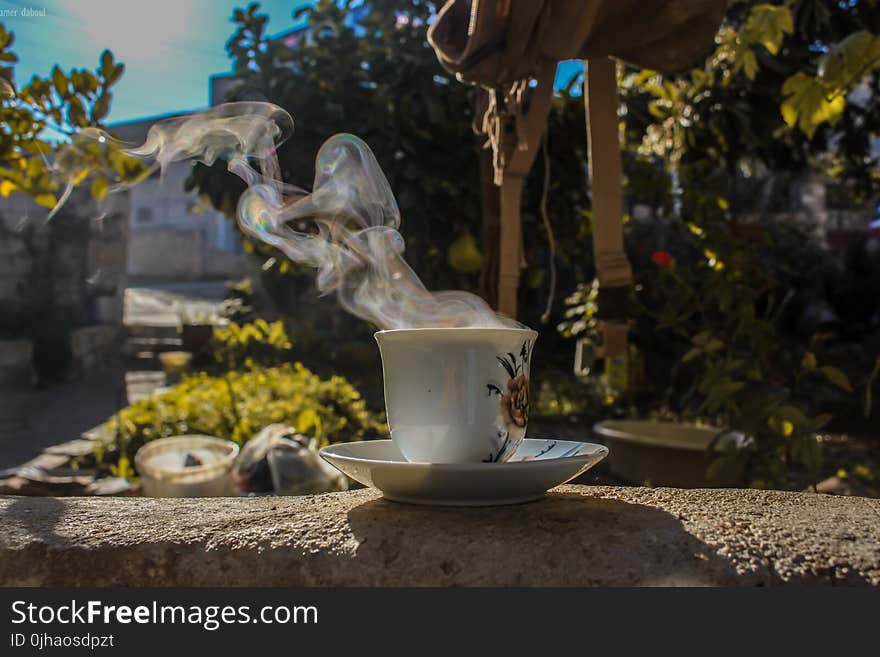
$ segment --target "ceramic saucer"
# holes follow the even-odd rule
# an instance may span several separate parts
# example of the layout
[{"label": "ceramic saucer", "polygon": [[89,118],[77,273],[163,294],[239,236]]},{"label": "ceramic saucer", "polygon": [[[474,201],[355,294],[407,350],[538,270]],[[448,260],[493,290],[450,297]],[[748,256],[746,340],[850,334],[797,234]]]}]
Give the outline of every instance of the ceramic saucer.
[{"label": "ceramic saucer", "polygon": [[463,506],[486,506],[521,503],[541,498],[547,490],[570,480],[592,467],[607,455],[608,449],[602,445],[562,440],[526,438],[509,461],[502,463],[432,464],[406,461],[390,440],[370,441],[338,444],[322,448],[319,452],[323,458],[348,476],[365,485],[378,488],[388,500],[417,504]]}]

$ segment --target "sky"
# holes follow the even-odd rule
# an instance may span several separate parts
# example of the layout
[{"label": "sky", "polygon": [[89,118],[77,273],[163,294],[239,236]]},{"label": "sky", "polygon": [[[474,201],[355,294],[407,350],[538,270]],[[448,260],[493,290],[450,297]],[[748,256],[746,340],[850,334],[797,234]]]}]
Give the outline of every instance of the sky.
[{"label": "sky", "polygon": [[[96,69],[102,51],[109,47],[117,60],[126,64],[125,74],[116,85],[107,124],[207,107],[209,103],[209,76],[231,71],[232,64],[223,46],[235,30],[231,18],[234,9],[246,7],[248,0],[66,0],[0,0],[0,20],[16,37],[12,50],[20,57],[15,71],[17,84],[24,84],[35,74],[47,77],[56,63],[66,72],[73,68]],[[295,0],[262,0],[261,11],[269,16],[267,30],[270,35],[283,32],[296,25],[291,15],[295,8],[308,3]],[[568,79],[580,68],[579,63],[569,62],[560,67],[557,85]],[[25,7],[46,15],[23,16]]]},{"label": "sky", "polygon": [[[223,47],[235,29],[231,19],[234,9],[246,7],[248,0],[66,0],[0,0],[0,21],[16,35],[12,50],[19,55],[15,80],[20,84],[27,82],[33,74],[48,75],[56,63],[66,72],[73,68],[96,69],[101,51],[108,47],[126,67],[123,77],[114,87],[114,96],[107,122],[112,123],[206,107],[209,101],[209,77],[214,74],[230,72],[232,63]],[[290,0],[262,0],[261,12],[269,15],[268,34],[275,34],[293,27],[292,10],[303,3]],[[45,16],[23,17],[23,8],[45,10]]]}]

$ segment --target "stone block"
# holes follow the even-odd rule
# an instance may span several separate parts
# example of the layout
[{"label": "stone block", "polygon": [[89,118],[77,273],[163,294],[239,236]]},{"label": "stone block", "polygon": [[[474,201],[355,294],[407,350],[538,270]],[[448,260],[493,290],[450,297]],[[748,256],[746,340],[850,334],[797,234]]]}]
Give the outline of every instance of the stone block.
[{"label": "stone block", "polygon": [[298,497],[171,499],[135,498],[0,498],[0,586],[700,586],[841,585],[880,586],[880,500],[764,490],[639,488],[560,486],[540,501],[524,505],[488,508],[422,507],[385,501],[374,489]]},{"label": "stone block", "polygon": [[26,255],[7,255],[0,258],[0,277],[8,277],[21,279],[27,277],[31,272],[33,268],[33,262],[31,258]]},{"label": "stone block", "polygon": [[103,368],[108,364],[118,359],[121,334],[120,329],[114,325],[95,325],[76,329],[71,334],[70,343],[75,369],[80,375]]},{"label": "stone block", "polygon": [[29,366],[33,355],[33,345],[32,341],[23,339],[17,340],[0,340],[0,368]]},{"label": "stone block", "polygon": [[0,276],[0,300],[9,301],[16,299],[19,295],[19,287],[21,283],[17,278],[11,277],[4,277]]},{"label": "stone block", "polygon": [[34,352],[34,343],[29,340],[0,340],[0,386],[30,386],[33,380],[33,368],[31,364]]},{"label": "stone block", "polygon": [[29,340],[22,339],[20,340],[0,340],[0,385],[10,385],[17,386],[22,385],[29,386],[32,381],[32,367],[33,343]]}]

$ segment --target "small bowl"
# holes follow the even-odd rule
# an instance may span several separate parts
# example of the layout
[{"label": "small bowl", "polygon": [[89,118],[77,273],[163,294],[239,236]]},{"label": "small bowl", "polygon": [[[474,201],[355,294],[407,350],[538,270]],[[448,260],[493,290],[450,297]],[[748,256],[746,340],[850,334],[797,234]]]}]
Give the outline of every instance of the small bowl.
[{"label": "small bowl", "polygon": [[[135,455],[135,465],[139,474],[144,495],[152,497],[208,497],[234,495],[235,491],[231,474],[233,464],[239,452],[239,446],[232,441],[204,435],[183,435],[154,440],[141,447]],[[190,466],[183,465],[188,453],[201,459],[202,464]]]},{"label": "small bowl", "polygon": [[176,382],[180,380],[182,375],[188,368],[193,356],[192,353],[185,351],[171,351],[167,352],[163,352],[157,355],[168,382]]},{"label": "small bowl", "polygon": [[[713,441],[725,429],[684,423],[645,421],[604,421],[593,426],[593,433],[610,449],[609,466],[614,475],[631,483],[682,488],[719,487],[736,487],[744,484],[744,468],[741,464],[733,463],[723,468],[711,479],[707,479],[706,472],[711,460],[706,453]],[[745,446],[746,440],[742,433],[729,432],[721,436],[715,447],[719,452],[732,445],[738,448]]]}]

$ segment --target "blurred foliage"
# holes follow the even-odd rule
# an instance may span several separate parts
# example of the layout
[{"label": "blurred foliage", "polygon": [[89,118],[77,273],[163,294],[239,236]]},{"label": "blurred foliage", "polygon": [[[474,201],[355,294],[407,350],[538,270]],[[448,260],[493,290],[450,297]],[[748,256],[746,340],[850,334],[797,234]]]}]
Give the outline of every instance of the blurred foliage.
[{"label": "blurred foliage", "polygon": [[[653,220],[626,223],[627,249],[637,277],[631,309],[634,345],[627,366],[645,375],[623,377],[624,389],[605,374],[589,384],[604,401],[605,413],[651,413],[707,419],[752,436],[748,450],[726,453],[709,470],[724,467],[725,461],[747,459],[755,485],[798,486],[814,482],[822,457],[816,433],[832,421],[831,410],[844,420],[863,412],[866,419],[876,413],[871,398],[877,350],[880,275],[864,242],[854,244],[844,258],[821,249],[808,233],[809,215],[800,208],[799,224],[785,223],[769,214],[795,209],[804,179],[835,180],[834,191],[852,207],[876,198],[878,178],[871,147],[880,124],[877,102],[880,10],[877,2],[785,1],[768,3],[732,1],[714,49],[702,65],[680,76],[622,67],[619,74],[627,194],[654,208]],[[562,334],[595,341],[595,286],[583,281],[567,299],[569,309],[559,328]]]},{"label": "blurred foliage", "polygon": [[109,439],[97,445],[99,461],[105,464],[133,463],[136,451],[146,442],[163,437],[185,434],[204,434],[229,439],[243,445],[266,425],[277,423],[289,425],[325,444],[384,437],[388,430],[379,415],[369,412],[360,394],[345,378],[334,376],[323,380],[299,363],[289,363],[276,367],[256,367],[228,372],[218,377],[202,372],[188,377],[164,393],[141,400],[122,410],[104,426]]},{"label": "blurred foliage", "polygon": [[253,365],[266,366],[280,364],[290,359],[292,344],[282,321],[269,322],[259,317],[254,322],[242,324],[231,322],[227,326],[215,327],[210,346],[215,362],[229,369],[239,369]]},{"label": "blurred foliage", "polygon": [[28,194],[40,205],[47,208],[57,207],[62,184],[78,185],[92,174],[91,193],[95,200],[103,199],[113,183],[136,179],[144,170],[138,161],[124,154],[116,144],[99,130],[110,109],[113,88],[124,72],[124,64],[116,62],[110,50],[104,50],[94,72],[84,69],[73,69],[66,73],[56,65],[48,77],[33,76],[24,86],[16,81],[14,67],[19,57],[11,50],[15,36],[0,22],[0,197],[16,192]]},{"label": "blurred foliage", "polygon": [[[710,473],[736,459],[748,463],[754,484],[798,488],[814,481],[822,462],[817,434],[832,421],[831,411],[849,421],[862,414],[866,421],[877,413],[870,394],[875,383],[876,339],[872,348],[868,336],[877,335],[880,299],[845,307],[840,298],[880,283],[880,276],[844,284],[850,274],[795,226],[781,226],[772,220],[742,223],[726,219],[727,203],[722,197],[697,208],[686,198],[693,221],[631,222],[626,226],[627,247],[637,280],[629,314],[633,319],[630,352],[621,383],[608,365],[585,385],[600,404],[599,415],[653,415],[704,420],[745,433],[752,438],[746,450],[727,452],[710,467]],[[582,284],[565,300],[570,309],[558,328],[562,334],[596,344],[596,284]],[[826,314],[830,297],[837,300],[837,313]]]},{"label": "blurred foliage", "polygon": [[[459,286],[449,277],[444,255],[451,220],[479,221],[476,142],[469,125],[473,112],[470,92],[445,74],[425,41],[425,31],[432,7],[430,3],[380,0],[369,3],[323,0],[296,12],[308,27],[289,46],[284,38],[270,39],[265,30],[267,17],[258,13],[256,3],[234,13],[237,30],[226,46],[233,61],[237,85],[229,99],[261,99],[279,104],[291,113],[295,122],[294,136],[278,150],[282,176],[285,181],[309,187],[314,170],[313,160],[321,144],[336,132],[352,132],[368,142],[395,191],[406,227],[408,260],[418,272],[433,271],[446,280],[433,283]],[[227,184],[231,174],[198,166],[192,182],[228,215],[235,205],[242,186]],[[266,266],[285,266],[286,259],[280,256]],[[473,189],[462,189],[462,182],[470,181]],[[272,255],[267,248],[257,245],[259,252]]]},{"label": "blurred foliage", "polygon": [[756,177],[767,173],[819,171],[840,180],[854,200],[873,200],[878,191],[877,162],[870,145],[880,126],[880,106],[874,100],[878,94],[880,55],[880,6],[877,1],[783,0],[770,3],[733,0],[718,36],[715,49],[701,66],[681,75],[663,75],[651,70],[624,69],[621,74],[621,94],[625,109],[625,139],[627,146],[649,160],[659,158],[668,166],[683,168],[681,184],[698,179],[700,167],[708,162],[737,177]]},{"label": "blurred foliage", "polygon": [[[354,132],[372,148],[396,195],[403,221],[407,260],[430,289],[453,288],[475,290],[482,256],[480,243],[481,207],[478,167],[481,143],[472,131],[475,100],[473,89],[456,81],[441,66],[426,40],[426,29],[438,4],[421,0],[388,0],[350,1],[322,0],[297,12],[306,29],[271,39],[266,32],[267,16],[260,14],[256,3],[234,13],[236,30],[226,47],[234,61],[236,85],[227,100],[269,100],[289,110],[296,124],[293,136],[278,151],[283,180],[307,187],[314,172],[313,159],[323,141],[337,132]],[[587,224],[586,149],[583,104],[570,89],[559,93],[550,118],[550,155],[554,168],[548,213],[556,228],[562,269],[590,275],[589,242],[583,239]],[[213,167],[197,166],[188,184],[209,198],[214,206],[231,216],[244,185],[218,162]],[[547,262],[547,239],[537,212],[541,176],[535,177],[527,189],[522,218],[528,235],[526,259],[542,272]],[[245,248],[264,256],[266,270],[297,275],[303,272],[271,248],[251,243]],[[526,276],[542,290],[525,287],[523,297],[546,299],[546,282]]]},{"label": "blurred foliage", "polygon": [[[879,190],[870,141],[880,128],[875,45],[880,19],[877,2],[785,1],[759,3],[733,0],[710,57],[696,69],[677,76],[620,66],[621,130],[627,209],[648,206],[650,220],[626,220],[627,246],[639,283],[632,305],[635,345],[624,370],[579,385],[564,379],[571,352],[558,341],[561,336],[589,336],[593,318],[592,212],[587,182],[587,157],[580,74],[556,93],[546,135],[549,159],[539,158],[527,182],[523,200],[524,270],[520,293],[521,321],[537,326],[547,295],[547,240],[537,212],[545,167],[550,167],[549,216],[557,233],[559,290],[573,291],[561,335],[542,334],[539,361],[554,380],[540,390],[542,413],[612,415],[651,412],[697,415],[746,430],[754,437],[750,458],[755,482],[790,486],[797,470],[814,472],[818,456],[814,435],[831,407],[847,415],[870,390],[876,353],[866,344],[877,316],[856,256],[842,264],[815,246],[800,227],[780,225],[769,213],[798,211],[803,182],[816,173],[833,179],[835,197],[852,207],[873,198]],[[475,288],[481,246],[476,238],[480,217],[478,145],[471,132],[474,100],[471,88],[456,82],[438,64],[423,34],[437,4],[419,1],[320,1],[300,11],[306,30],[270,39],[257,4],[235,13],[236,32],[227,44],[238,84],[229,98],[270,100],[288,109],[298,124],[292,140],[278,151],[285,181],[307,184],[319,145],[336,131],[355,132],[370,144],[398,195],[409,262],[431,288]],[[242,185],[217,165],[196,168],[190,184],[231,215]],[[270,279],[271,272],[299,275],[300,270],[266,247],[250,245],[267,258],[263,281],[289,303],[291,286]],[[834,326],[803,319],[818,308],[836,312]]]}]

